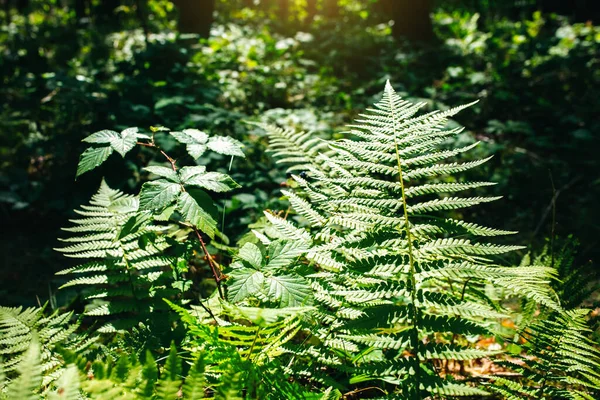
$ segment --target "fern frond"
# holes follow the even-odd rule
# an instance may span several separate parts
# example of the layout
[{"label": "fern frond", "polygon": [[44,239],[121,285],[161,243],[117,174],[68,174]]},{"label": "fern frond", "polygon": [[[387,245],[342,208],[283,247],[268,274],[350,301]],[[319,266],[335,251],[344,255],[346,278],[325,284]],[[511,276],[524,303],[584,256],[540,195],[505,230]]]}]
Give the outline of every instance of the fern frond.
[{"label": "fern frond", "polygon": [[[92,198],[89,206],[83,207],[86,212],[95,212],[95,217],[72,220],[80,229],[66,229],[76,233],[86,232],[83,236],[76,236],[68,239],[68,243],[76,243],[56,250],[72,258],[90,259],[86,263],[60,271],[58,275],[64,275],[70,278],[62,287],[84,287],[83,298],[95,301],[87,308],[84,315],[93,316],[120,316],[125,321],[130,320],[133,315],[145,315],[147,318],[157,302],[162,305],[161,298],[167,296],[167,287],[159,282],[161,278],[174,262],[172,258],[164,255],[169,245],[163,233],[170,226],[154,224],[150,213],[137,213],[138,202],[136,198],[110,188],[103,180],[99,190]],[[115,325],[109,324],[99,329],[107,332],[115,330]]]}]

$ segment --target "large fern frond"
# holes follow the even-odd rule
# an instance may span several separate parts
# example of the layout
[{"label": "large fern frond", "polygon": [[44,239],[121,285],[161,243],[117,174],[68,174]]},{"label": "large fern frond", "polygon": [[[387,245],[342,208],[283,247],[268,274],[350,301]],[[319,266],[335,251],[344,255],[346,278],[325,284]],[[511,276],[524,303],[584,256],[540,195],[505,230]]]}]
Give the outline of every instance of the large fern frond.
[{"label": "large fern frond", "polygon": [[[514,233],[444,217],[441,213],[499,199],[459,193],[487,186],[493,183],[456,180],[453,175],[479,166],[490,159],[458,161],[452,159],[474,148],[478,143],[455,149],[444,147],[448,140],[461,132],[461,128],[445,129],[449,118],[470,105],[418,115],[423,104],[414,104],[400,98],[388,82],[380,102],[359,117],[347,133],[349,138],[325,142],[328,147],[317,155],[304,150],[296,168],[308,172],[302,176],[293,175],[298,191],[285,191],[295,212],[305,220],[308,231],[274,215],[267,214],[278,237],[304,241],[309,247],[304,256],[316,270],[304,274],[311,284],[318,311],[313,316],[318,323],[308,329],[314,338],[304,354],[313,351],[348,373],[348,384],[372,380],[393,384],[389,395],[415,399],[431,396],[445,397],[482,395],[486,390],[437,373],[441,361],[490,357],[495,354],[475,348],[465,339],[474,335],[492,335],[510,312],[488,295],[487,287],[498,286],[518,297],[526,297],[556,310],[560,308],[550,284],[555,275],[551,268],[537,267],[506,268],[495,264],[490,258],[522,247],[487,243],[481,238]],[[284,157],[280,131],[273,134],[276,156]],[[307,141],[307,136],[286,132],[285,137]],[[297,370],[301,376],[315,376],[315,370]],[[304,261],[290,263],[287,269],[296,270]],[[353,363],[355,368],[341,368],[345,363]]]}]

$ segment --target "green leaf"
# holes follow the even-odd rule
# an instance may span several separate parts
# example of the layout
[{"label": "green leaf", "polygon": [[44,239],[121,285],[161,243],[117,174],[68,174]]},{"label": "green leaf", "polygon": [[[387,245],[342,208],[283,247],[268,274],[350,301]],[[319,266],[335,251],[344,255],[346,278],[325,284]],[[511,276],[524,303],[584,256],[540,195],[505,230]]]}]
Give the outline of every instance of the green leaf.
[{"label": "green leaf", "polygon": [[208,172],[208,173],[196,175],[185,181],[184,184],[194,186],[202,187],[209,190],[216,192],[224,192],[232,190],[240,187],[229,175],[217,172]]},{"label": "green leaf", "polygon": [[140,210],[161,210],[169,206],[176,200],[177,196],[181,191],[181,188],[179,184],[174,183],[163,180],[155,180],[157,181],[146,182],[142,187],[140,194]]},{"label": "green leaf", "polygon": [[29,346],[17,368],[20,376],[11,382],[7,391],[8,399],[33,399],[40,397],[33,394],[40,390],[42,382],[41,348],[37,338],[30,342]]},{"label": "green leaf", "polygon": [[206,133],[196,129],[186,129],[181,132],[171,132],[172,136],[181,143],[186,144],[186,149],[190,156],[196,159],[203,155],[207,148],[206,144],[208,140],[208,136]]},{"label": "green leaf", "polygon": [[177,173],[171,168],[166,167],[162,166],[149,166],[144,168],[144,170],[150,172],[150,173],[167,179],[173,182],[179,182],[179,179]]},{"label": "green leaf", "polygon": [[311,288],[306,280],[298,276],[283,275],[285,276],[273,276],[266,278],[265,282],[267,289],[269,298],[273,301],[278,302],[280,307],[294,307],[306,305],[311,294]]},{"label": "green leaf", "polygon": [[132,128],[128,128],[122,131],[119,136],[113,139],[110,143],[112,148],[116,151],[123,157],[136,145],[137,141],[137,133],[138,129],[136,126]]},{"label": "green leaf", "polygon": [[265,264],[264,260],[264,256],[260,248],[256,245],[252,243],[248,242],[241,248],[239,252],[238,257],[246,261],[253,267],[258,270]]},{"label": "green leaf", "polygon": [[205,392],[206,381],[204,377],[205,365],[202,352],[196,360],[190,369],[188,375],[185,380],[182,389],[184,398],[189,399],[200,399],[205,397]]},{"label": "green leaf", "polygon": [[217,228],[217,222],[209,213],[214,206],[211,198],[204,192],[198,189],[192,189],[185,192],[181,192],[178,199],[177,205],[177,209],[182,215],[184,220],[192,224],[212,238],[214,238]]},{"label": "green leaf", "polygon": [[239,302],[250,296],[256,295],[261,292],[265,281],[265,277],[262,272],[253,270],[251,269],[244,268],[233,271],[230,275],[228,289],[228,299],[233,303]]},{"label": "green leaf", "polygon": [[109,211],[121,214],[124,214],[137,211],[139,207],[139,198],[130,196],[126,196],[116,200],[109,205],[108,208]]},{"label": "green leaf", "polygon": [[90,135],[82,140],[83,142],[92,143],[110,143],[119,137],[119,133],[111,130],[101,130]]},{"label": "green leaf", "polygon": [[289,266],[291,262],[308,250],[308,243],[301,241],[294,241],[278,240],[268,245],[268,255],[269,259],[268,264],[268,268],[279,268]]},{"label": "green leaf", "polygon": [[180,397],[179,393],[182,379],[181,378],[182,367],[181,360],[177,354],[177,350],[173,341],[171,344],[169,355],[166,362],[158,383],[157,392],[159,398],[166,399],[175,399]]},{"label": "green leaf", "polygon": [[171,135],[178,141],[183,144],[205,144],[208,140],[208,134],[199,130],[195,129],[186,129],[181,132],[171,132]]},{"label": "green leaf", "polygon": [[189,155],[195,159],[197,159],[201,157],[205,152],[207,147],[205,146],[207,145],[199,144],[189,144],[185,147]]},{"label": "green leaf", "polygon": [[111,130],[105,130],[99,131],[83,139],[84,142],[100,144],[108,144],[123,157],[135,146],[138,136],[138,128],[134,127],[123,130],[120,134]]},{"label": "green leaf", "polygon": [[245,156],[241,149],[243,146],[243,144],[236,140],[232,138],[228,137],[211,137],[207,144],[208,148],[215,152],[220,154],[234,156],[245,157]]},{"label": "green leaf", "polygon": [[91,147],[85,150],[82,154],[80,158],[77,170],[76,177],[78,177],[84,173],[94,169],[103,163],[112,154],[113,150],[110,146],[103,146],[99,147]]},{"label": "green leaf", "polygon": [[207,171],[205,166],[184,166],[186,167],[182,167],[179,171],[180,181],[183,183],[185,183],[197,176],[203,174]]}]

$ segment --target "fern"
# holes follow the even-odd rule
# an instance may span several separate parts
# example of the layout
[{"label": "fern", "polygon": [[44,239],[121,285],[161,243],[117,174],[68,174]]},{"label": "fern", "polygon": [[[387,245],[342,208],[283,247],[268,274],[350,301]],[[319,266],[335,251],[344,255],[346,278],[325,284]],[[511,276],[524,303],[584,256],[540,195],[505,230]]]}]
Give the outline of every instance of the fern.
[{"label": "fern", "polygon": [[[590,339],[592,335],[588,319],[590,310],[581,307],[584,300],[588,299],[598,288],[597,284],[590,284],[590,278],[581,267],[577,272],[574,262],[577,243],[571,238],[567,238],[555,249],[551,248],[555,241],[545,247],[541,253],[533,258],[529,253],[522,261],[522,265],[535,264],[548,265],[555,269],[560,279],[553,282],[564,308],[558,311],[546,308],[538,309],[525,302],[520,317],[522,321],[522,328],[511,345],[513,357],[501,363],[505,368],[514,372],[513,377],[491,377],[491,389],[509,399],[530,399],[553,398],[576,399],[596,399],[600,394],[600,352],[597,348],[597,344]],[[540,314],[535,317],[534,312]]]},{"label": "fern", "polygon": [[[70,323],[74,313],[55,314],[45,317],[43,308],[14,308],[0,307],[0,369],[7,378],[12,378],[18,373],[23,376],[23,371],[18,371],[26,367],[30,370],[33,357],[40,360],[35,366],[36,378],[39,371],[40,384],[46,385],[56,379],[62,372],[64,365],[63,356],[56,350],[84,353],[88,349],[95,339],[86,337],[76,333],[80,323]],[[33,353],[27,353],[32,346],[38,349]],[[27,362],[26,357],[32,357]]]},{"label": "fern", "polygon": [[590,310],[581,309],[552,314],[550,317],[535,322],[522,331],[520,336],[523,343],[524,356],[519,355],[519,362],[508,361],[501,363],[505,367],[518,373],[518,379],[491,377],[491,389],[508,399],[590,399],[596,399],[600,392],[600,352],[587,336],[591,332],[587,325],[586,317]]},{"label": "fern", "polygon": [[174,262],[174,258],[164,255],[169,246],[164,233],[170,226],[154,224],[151,214],[138,212],[138,199],[111,188],[103,181],[99,190],[92,198],[89,205],[83,206],[77,211],[82,217],[70,221],[75,225],[65,230],[78,235],[62,240],[68,245],[57,250],[69,257],[87,260],[82,264],[61,271],[57,274],[71,277],[62,287],[82,287],[87,289],[82,296],[90,302],[83,315],[98,317],[112,317],[112,321],[106,323],[98,329],[102,332],[110,332],[136,325],[140,317],[148,319],[157,305],[162,306],[161,298],[170,296],[166,272]]},{"label": "fern", "polygon": [[[205,308],[197,307],[187,310],[171,303],[169,305],[179,313],[188,330],[188,347],[193,354],[202,355],[205,368],[205,377],[209,387],[214,388],[214,397],[218,399],[249,398],[271,399],[304,398],[321,398],[314,391],[304,387],[297,382],[286,379],[290,372],[289,365],[293,363],[293,340],[302,327],[303,317],[313,309],[308,307],[265,308],[236,306],[226,302],[213,302],[207,305],[213,315],[207,313]],[[218,325],[208,324],[210,320]]]},{"label": "fern", "polygon": [[[489,244],[475,239],[514,233],[441,217],[440,212],[497,200],[497,197],[457,196],[453,193],[490,185],[486,182],[454,181],[445,177],[477,167],[489,159],[461,162],[446,162],[450,158],[473,149],[477,144],[445,151],[443,144],[462,129],[444,129],[448,119],[469,105],[415,116],[423,104],[415,104],[402,100],[388,82],[381,101],[360,117],[347,133],[355,138],[320,142],[319,153],[306,146],[308,136],[272,127],[264,127],[275,146],[275,154],[306,172],[304,176],[292,176],[299,190],[285,193],[298,217],[309,223],[309,231],[276,216],[266,213],[276,231],[275,238],[292,238],[309,246],[304,256],[316,270],[304,272],[304,277],[310,281],[319,310],[312,315],[318,323],[308,328],[318,344],[308,346],[303,354],[318,353],[323,363],[347,377],[349,385],[377,380],[393,385],[380,387],[391,395],[414,399],[436,396],[475,396],[489,393],[480,385],[471,385],[455,379],[439,370],[440,362],[469,360],[495,356],[496,352],[474,349],[465,339],[473,335],[491,335],[509,312],[486,294],[486,287],[493,285],[517,296],[530,298],[552,309],[561,309],[549,283],[555,275],[554,269],[542,266],[506,268],[496,264],[489,258],[522,248],[518,246]],[[290,159],[282,147],[287,144],[297,157]],[[295,371],[306,376],[314,375],[314,369]],[[296,269],[301,263],[291,262],[287,268]]]}]

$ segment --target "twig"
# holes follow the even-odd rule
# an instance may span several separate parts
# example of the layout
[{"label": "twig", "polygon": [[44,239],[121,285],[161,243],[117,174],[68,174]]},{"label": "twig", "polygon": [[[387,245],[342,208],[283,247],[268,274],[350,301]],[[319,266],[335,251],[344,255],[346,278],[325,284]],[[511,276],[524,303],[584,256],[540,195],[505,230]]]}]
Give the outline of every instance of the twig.
[{"label": "twig", "polygon": [[216,318],[212,312],[207,306],[203,304],[202,299],[199,299],[199,303],[200,305],[209,315],[215,322],[218,326],[219,324]]},{"label": "twig", "polygon": [[196,227],[192,227],[197,236],[210,267],[221,299],[225,298],[223,290],[220,282],[222,280],[221,276],[220,269],[218,274],[217,269],[214,261],[212,257],[208,251],[205,243],[199,231]]},{"label": "twig", "polygon": [[137,144],[143,146],[157,149],[168,161],[171,165],[171,167],[173,171],[177,171],[176,162],[177,161],[168,155],[158,146],[152,141],[151,143],[137,142]]},{"label": "twig", "polygon": [[[193,229],[197,236],[210,267],[218,290],[219,295],[221,299],[225,299],[224,293],[222,287],[220,283],[222,279],[219,268],[219,273],[217,273],[217,268],[214,260],[208,251],[205,243],[197,227],[193,225],[188,225]],[[171,157],[163,151],[160,147],[156,145],[153,137],[151,143],[137,142],[137,144],[147,147],[154,148],[160,151],[160,152],[168,161],[170,163],[173,170],[175,173],[177,171],[176,160]],[[185,191],[182,184],[182,190]]]}]

